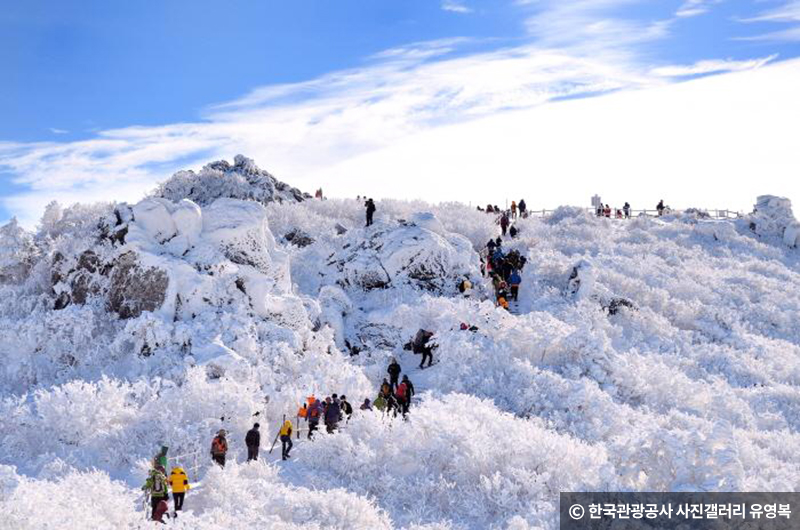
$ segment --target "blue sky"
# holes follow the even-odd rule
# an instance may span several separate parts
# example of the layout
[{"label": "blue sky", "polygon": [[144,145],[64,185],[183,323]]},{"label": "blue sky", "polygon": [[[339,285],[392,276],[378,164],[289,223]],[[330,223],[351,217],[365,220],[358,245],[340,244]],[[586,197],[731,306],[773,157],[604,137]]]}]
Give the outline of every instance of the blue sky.
[{"label": "blue sky", "polygon": [[[751,69],[800,56],[800,3],[796,0],[516,0],[483,2],[475,0],[319,1],[52,1],[5,2],[0,11],[0,116],[0,221],[14,215],[34,219],[48,195],[66,202],[79,199],[134,198],[176,169],[242,150],[292,183],[314,185],[315,168],[384,148],[404,137],[458,121],[476,119],[511,109],[527,109],[558,100],[679,83],[691,77]],[[287,142],[276,124],[281,124],[296,143]],[[374,112],[359,115],[359,110],[375,102]]]}]

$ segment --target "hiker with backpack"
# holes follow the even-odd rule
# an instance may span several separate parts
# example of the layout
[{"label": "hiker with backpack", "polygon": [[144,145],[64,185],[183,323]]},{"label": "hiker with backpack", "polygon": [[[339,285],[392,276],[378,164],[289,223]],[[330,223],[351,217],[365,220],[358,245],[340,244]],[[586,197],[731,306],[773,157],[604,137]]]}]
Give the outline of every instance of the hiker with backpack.
[{"label": "hiker with backpack", "polygon": [[171,471],[170,476],[168,480],[172,494],[174,506],[174,510],[176,514],[183,509],[185,494],[191,487],[189,483],[188,478],[184,470],[180,467],[174,467]]},{"label": "hiker with backpack", "polygon": [[258,456],[260,444],[260,432],[259,430],[260,424],[255,422],[252,429],[247,432],[245,439],[248,454],[247,461],[254,461],[258,459]]},{"label": "hiker with backpack", "polygon": [[395,392],[395,399],[396,399],[399,411],[405,416],[407,414],[408,410],[406,403],[408,396],[408,387],[406,383],[402,381],[398,386]]},{"label": "hiker with backpack", "polygon": [[516,219],[517,217],[517,206],[516,202],[512,200],[511,205],[511,217],[512,219]]},{"label": "hiker with backpack", "polygon": [[631,218],[630,217],[631,212],[631,208],[630,204],[626,201],[623,206],[622,211],[623,209],[624,217],[627,219]]},{"label": "hiker with backpack", "polygon": [[312,437],[312,434],[317,430],[320,420],[324,413],[323,409],[322,400],[316,400],[308,407],[307,419],[309,427],[308,437],[309,441]]},{"label": "hiker with backpack", "polygon": [[520,217],[524,218],[526,215],[527,207],[524,199],[520,199],[518,206],[519,212]]},{"label": "hiker with backpack", "polygon": [[282,445],[282,460],[287,460],[290,456],[290,452],[293,445],[291,438],[293,430],[291,421],[287,419],[284,422],[280,430],[279,434]]},{"label": "hiker with backpack", "polygon": [[329,434],[334,432],[336,429],[340,420],[341,410],[338,402],[332,401],[330,397],[326,398],[325,418],[324,416],[327,431]]},{"label": "hiker with backpack", "polygon": [[365,202],[366,214],[366,226],[368,227],[373,224],[373,217],[376,210],[375,204],[372,198],[370,198]]},{"label": "hiker with backpack", "polygon": [[509,224],[509,218],[507,214],[503,213],[500,219],[500,224],[502,235],[504,236],[506,235]]},{"label": "hiker with backpack", "polygon": [[226,432],[224,429],[220,429],[212,441],[211,450],[212,460],[219,465],[224,468],[226,460],[226,456],[228,449],[228,444],[226,438]]},{"label": "hiker with backpack", "polygon": [[428,342],[433,335],[431,332],[420,329],[417,333],[413,342],[413,349],[414,353],[421,354],[422,358],[419,368],[423,370],[425,361],[427,358],[429,368],[433,362],[432,349],[428,344]]},{"label": "hiker with backpack", "polygon": [[387,370],[390,377],[390,383],[392,390],[396,389],[399,380],[399,376],[401,372],[401,367],[393,356]]},{"label": "hiker with backpack", "polygon": [[166,502],[168,498],[168,492],[167,479],[164,473],[164,468],[159,465],[149,471],[148,477],[142,489],[150,498],[151,512],[151,519],[155,521],[161,519],[157,517],[157,511],[161,502]]},{"label": "hiker with backpack", "polygon": [[664,211],[665,207],[663,199],[661,200],[660,200],[656,207],[656,209],[658,212],[658,216],[663,216]]},{"label": "hiker with backpack", "polygon": [[[404,417],[408,412],[410,407],[411,400],[415,393],[415,390],[413,384],[409,379],[407,375],[403,375],[403,378],[397,393]],[[403,401],[400,401],[401,397]]]},{"label": "hiker with backpack", "polygon": [[510,275],[509,280],[511,297],[514,301],[518,300],[519,287],[521,283],[521,276],[517,270],[513,270]]},{"label": "hiker with backpack", "polygon": [[340,404],[341,410],[348,421],[352,415],[353,411],[352,405],[348,402],[345,395],[342,394]]}]

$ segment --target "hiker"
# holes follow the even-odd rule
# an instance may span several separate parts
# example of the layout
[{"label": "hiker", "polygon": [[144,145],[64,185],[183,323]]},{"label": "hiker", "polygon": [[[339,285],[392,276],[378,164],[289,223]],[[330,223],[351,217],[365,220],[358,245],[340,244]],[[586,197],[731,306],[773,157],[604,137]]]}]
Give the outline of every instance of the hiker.
[{"label": "hiker", "polygon": [[168,448],[167,446],[162,445],[159,451],[155,456],[153,460],[153,467],[161,466],[166,469],[168,462],[167,456]]},{"label": "hiker", "polygon": [[508,311],[510,311],[509,305],[506,298],[502,296],[500,297],[499,297],[497,302],[498,306]]},{"label": "hiker", "polygon": [[611,216],[611,209],[609,205],[607,204],[606,204],[603,212],[605,217],[608,218],[612,217]]},{"label": "hiker", "polygon": [[226,438],[226,432],[224,429],[220,429],[212,441],[211,450],[212,460],[224,468],[226,460],[226,455],[228,450],[228,446]]},{"label": "hiker", "polygon": [[408,396],[408,388],[407,383],[403,382],[398,385],[395,394],[395,398],[397,402],[399,411],[405,416],[408,412],[408,408],[406,403]]},{"label": "hiker", "polygon": [[622,211],[623,210],[617,209],[615,211],[615,216],[617,219],[621,219],[623,218],[623,214]]},{"label": "hiker", "polygon": [[390,394],[392,389],[392,386],[391,386],[386,378],[384,378],[380,388],[380,393],[386,395]]},{"label": "hiker", "polygon": [[247,432],[245,439],[248,454],[247,461],[254,461],[258,459],[259,448],[260,444],[260,432],[259,430],[260,424],[255,422],[252,429]]},{"label": "hiker", "polygon": [[491,204],[487,204],[485,211],[488,213],[493,213],[493,208]]},{"label": "hiker", "polygon": [[373,225],[373,216],[376,210],[376,207],[372,198],[370,198],[365,202],[366,212],[366,227]]},{"label": "hiker", "polygon": [[507,283],[505,281],[501,281],[499,285],[499,287],[496,292],[496,298],[498,299],[503,298],[508,299],[508,290],[507,292],[508,287]]},{"label": "hiker", "polygon": [[378,411],[384,412],[387,404],[385,399],[382,393],[379,393],[374,402],[373,402],[375,409],[380,410]]},{"label": "hiker", "polygon": [[510,289],[511,297],[514,301],[518,301],[518,295],[519,287],[521,283],[521,277],[517,270],[513,270],[509,278]]},{"label": "hiker", "polygon": [[185,494],[191,487],[188,481],[188,478],[184,470],[180,467],[173,467],[168,481],[172,492],[174,507],[174,512],[181,511],[183,507]]},{"label": "hiker", "polygon": [[412,398],[415,394],[415,390],[413,384],[410,380],[407,375],[403,375],[402,383],[400,384],[405,385],[405,400],[402,405],[403,407],[403,415],[407,414],[409,410]]},{"label": "hiker", "polygon": [[282,460],[287,460],[290,456],[290,451],[293,445],[291,438],[293,431],[292,424],[290,420],[286,419],[283,424],[280,430],[279,434],[280,440],[282,444]]},{"label": "hiker", "polygon": [[626,218],[630,218],[631,208],[630,204],[626,201],[623,206],[623,211],[625,219]]},{"label": "hiker", "polygon": [[658,212],[658,216],[662,216],[664,212],[665,208],[663,199],[661,200],[660,200],[656,207],[656,208]]},{"label": "hiker", "polygon": [[491,238],[486,245],[488,257],[493,255],[496,245],[495,241]]},{"label": "hiker", "polygon": [[365,398],[365,399],[361,406],[360,405],[360,410],[364,411],[369,410],[369,411],[373,410],[372,405],[369,398]]},{"label": "hiker", "polygon": [[512,225],[509,230],[509,234],[512,239],[515,238],[518,232],[518,231],[515,225]]},{"label": "hiker", "polygon": [[502,235],[505,236],[509,225],[509,219],[507,214],[505,213],[504,212],[500,219],[500,224]]},{"label": "hiker", "polygon": [[166,524],[163,518],[167,513],[169,509],[167,499],[161,499],[158,503],[153,512],[152,520],[159,523]]},{"label": "hiker", "polygon": [[524,199],[520,199],[518,206],[519,212],[520,217],[526,217],[527,207]]},{"label": "hiker", "polygon": [[353,409],[351,405],[347,400],[345,395],[342,395],[340,405],[343,413],[347,418],[348,421],[353,414]]},{"label": "hiker", "polygon": [[511,217],[512,219],[516,219],[517,217],[517,206],[516,202],[512,200],[511,207]]},{"label": "hiker", "polygon": [[390,377],[390,383],[392,390],[396,389],[399,380],[399,376],[401,372],[401,368],[394,357],[392,357],[391,362],[388,367],[387,371]]},{"label": "hiker", "polygon": [[151,519],[155,521],[160,519],[156,515],[159,503],[164,502],[168,499],[168,492],[167,479],[164,473],[164,468],[160,466],[156,466],[155,468],[151,469],[144,485],[142,488],[146,495],[150,495],[151,509]]},{"label": "hiker", "polygon": [[328,397],[326,401],[327,406],[325,410],[325,421],[327,432],[332,434],[336,429],[340,418],[341,410],[339,404]]},{"label": "hiker", "polygon": [[428,341],[433,335],[433,333],[420,329],[414,339],[414,353],[418,353],[422,354],[422,359],[419,368],[423,370],[425,361],[427,358],[429,368],[433,364],[432,347],[428,345]]},{"label": "hiker", "polygon": [[316,400],[309,406],[307,415],[307,419],[309,427],[308,437],[309,441],[312,437],[312,435],[318,427],[320,419],[323,415],[323,408],[322,401]]}]

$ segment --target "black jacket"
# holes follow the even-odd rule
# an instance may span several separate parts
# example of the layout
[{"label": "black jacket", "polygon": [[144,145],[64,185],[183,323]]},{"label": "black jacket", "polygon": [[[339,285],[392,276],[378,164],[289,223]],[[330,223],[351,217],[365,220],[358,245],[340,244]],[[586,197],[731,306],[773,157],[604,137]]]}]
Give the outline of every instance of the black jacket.
[{"label": "black jacket", "polygon": [[397,378],[401,372],[401,368],[399,364],[395,362],[389,365],[387,369],[388,373],[395,378]]},{"label": "black jacket", "polygon": [[251,447],[260,447],[260,432],[256,429],[252,429],[247,432],[245,439],[246,446]]}]

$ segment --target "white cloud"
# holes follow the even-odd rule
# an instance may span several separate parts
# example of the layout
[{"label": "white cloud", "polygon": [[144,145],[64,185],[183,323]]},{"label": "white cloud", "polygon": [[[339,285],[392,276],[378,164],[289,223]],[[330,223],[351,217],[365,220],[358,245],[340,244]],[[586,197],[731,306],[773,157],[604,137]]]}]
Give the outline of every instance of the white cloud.
[{"label": "white cloud", "polygon": [[754,36],[740,38],[739,40],[764,41],[800,41],[800,0],[790,0],[777,7],[764,11],[755,16],[741,20],[743,22],[766,22],[779,23],[785,25],[790,25],[790,27]]},{"label": "white cloud", "polygon": [[[135,200],[174,171],[243,152],[284,180],[307,190],[322,186],[330,196],[369,195],[499,203],[506,190],[524,189],[537,207],[582,201],[582,194],[613,194],[624,182],[633,200],[644,202],[656,182],[669,183],[676,197],[697,197],[699,205],[742,208],[760,192],[781,193],[780,179],[786,179],[798,158],[784,124],[793,123],[799,70],[795,61],[666,88],[671,77],[701,72],[742,69],[751,65],[734,61],[705,62],[654,72],[630,53],[607,50],[592,56],[574,51],[525,46],[463,56],[452,54],[465,41],[449,40],[397,48],[372,57],[364,67],[332,73],[307,82],[259,88],[237,100],[211,107],[199,122],[103,131],[90,140],[55,143],[0,143],[0,163],[26,191],[0,199],[24,224],[35,224],[44,206],[54,198],[66,205],[75,200]],[[619,94],[577,101],[555,102],[560,99],[615,91]],[[688,186],[712,186],[720,196],[714,201]],[[758,174],[744,188],[735,180]],[[709,94],[709,85],[721,92],[717,100]]]},{"label": "white cloud", "polygon": [[532,12],[525,22],[529,33],[541,43],[548,46],[556,46],[589,55],[617,53],[630,54],[635,45],[664,38],[668,35],[674,19],[663,19],[645,20],[620,16],[626,9],[644,3],[648,0],[576,0],[567,2],[562,0],[541,0],[525,4]]},{"label": "white cloud", "polygon": [[776,59],[778,55],[772,55],[767,57],[749,60],[707,60],[699,61],[691,65],[671,65],[654,68],[650,71],[654,75],[664,77],[681,77],[714,73],[741,71],[752,69],[759,68]]},{"label": "white cloud", "polygon": [[464,14],[472,13],[473,9],[465,5],[461,2],[457,0],[443,0],[441,4],[441,8],[446,11]]},{"label": "white cloud", "polygon": [[685,0],[683,4],[678,9],[675,14],[676,17],[683,18],[698,16],[706,13],[710,10],[712,5],[720,3],[721,0]]},{"label": "white cloud", "polygon": [[258,89],[238,100],[210,108],[203,121],[154,127],[133,127],[99,132],[94,139],[62,143],[6,144],[0,146],[0,165],[15,175],[15,182],[29,191],[2,199],[5,206],[29,225],[35,222],[44,204],[55,198],[66,204],[77,198],[134,200],[176,169],[196,166],[211,159],[245,153],[281,177],[309,190],[320,185],[315,176],[320,169],[370,151],[384,148],[399,140],[432,128],[466,121],[504,110],[532,107],[556,98],[590,94],[622,88],[646,86],[655,83],[626,62],[606,62],[528,46],[458,57],[441,58],[460,42],[439,42],[385,52],[362,68],[333,73],[309,82]]},{"label": "white cloud", "polygon": [[51,133],[59,135],[67,134],[70,132],[69,131],[64,129],[54,128],[50,127],[49,130]]}]

